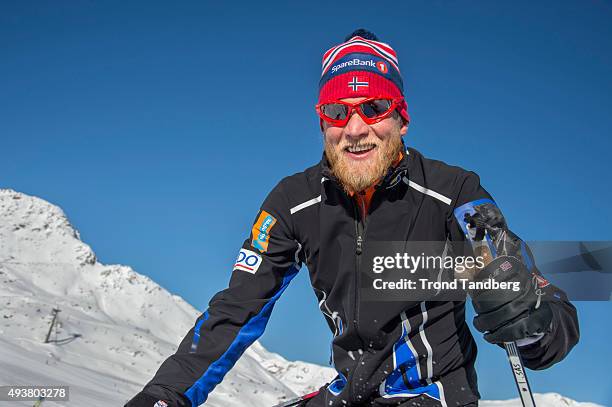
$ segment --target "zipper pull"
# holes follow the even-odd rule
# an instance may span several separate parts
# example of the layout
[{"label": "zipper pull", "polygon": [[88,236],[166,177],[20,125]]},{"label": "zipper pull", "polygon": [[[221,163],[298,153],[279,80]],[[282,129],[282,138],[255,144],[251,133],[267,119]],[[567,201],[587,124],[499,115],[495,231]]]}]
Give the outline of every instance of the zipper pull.
[{"label": "zipper pull", "polygon": [[362,253],[362,237],[363,236],[359,235],[356,242],[357,243],[356,250],[356,254],[359,255]]}]

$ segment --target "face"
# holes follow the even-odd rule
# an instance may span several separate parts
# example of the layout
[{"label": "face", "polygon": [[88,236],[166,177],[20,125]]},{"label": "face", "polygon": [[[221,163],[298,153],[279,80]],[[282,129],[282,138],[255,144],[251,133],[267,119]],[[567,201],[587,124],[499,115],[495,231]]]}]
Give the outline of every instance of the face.
[{"label": "face", "polygon": [[[323,120],[324,149],[333,174],[339,179],[347,193],[353,193],[361,191],[371,186],[386,174],[387,170],[398,157],[400,152],[403,148],[401,137],[407,133],[407,126],[397,112],[379,122],[369,125],[363,121],[357,112],[353,111],[350,119],[344,127],[333,126]],[[364,96],[359,98],[347,98],[342,100],[351,103],[366,99]]]}]

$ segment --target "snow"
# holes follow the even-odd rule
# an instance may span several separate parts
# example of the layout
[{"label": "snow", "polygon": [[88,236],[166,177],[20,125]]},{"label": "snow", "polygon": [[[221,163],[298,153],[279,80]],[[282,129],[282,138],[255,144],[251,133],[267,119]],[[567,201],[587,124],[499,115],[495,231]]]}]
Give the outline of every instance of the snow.
[{"label": "snow", "polygon": [[[172,294],[147,277],[124,265],[105,265],[98,261],[91,247],[84,243],[61,209],[39,198],[0,188],[0,355],[0,384],[5,385],[70,385],[70,402],[44,401],[44,406],[93,406],[122,405],[142,388],[151,378],[162,361],[175,350],[179,342],[191,327],[200,312],[178,296]],[[271,405],[316,390],[335,376],[333,369],[299,361],[288,361],[279,355],[268,351],[256,341],[211,394],[205,406],[242,407],[246,398],[255,407]],[[539,407],[596,407],[591,403],[579,403],[554,393],[535,395]],[[55,306],[60,309],[57,328],[51,336],[52,343],[44,343]],[[520,406],[518,400],[481,402],[482,407],[499,407]],[[14,406],[31,406],[33,402],[10,402]]]},{"label": "snow", "polygon": [[[556,393],[546,393],[542,394],[534,394],[535,403],[537,407],[604,407],[597,404],[586,402],[578,402],[562,396]],[[518,407],[522,406],[521,402],[517,398],[512,400],[502,401],[480,401],[479,406],[482,407]]]}]

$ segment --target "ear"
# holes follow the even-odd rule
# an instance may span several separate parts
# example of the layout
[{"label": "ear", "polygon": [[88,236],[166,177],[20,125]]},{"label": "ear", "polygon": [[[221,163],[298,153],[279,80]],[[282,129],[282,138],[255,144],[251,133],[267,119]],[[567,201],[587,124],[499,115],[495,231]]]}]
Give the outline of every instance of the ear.
[{"label": "ear", "polygon": [[407,133],[407,129],[408,129],[409,122],[408,122],[402,118],[401,117],[401,121],[402,123],[400,129],[400,135],[403,136]]}]

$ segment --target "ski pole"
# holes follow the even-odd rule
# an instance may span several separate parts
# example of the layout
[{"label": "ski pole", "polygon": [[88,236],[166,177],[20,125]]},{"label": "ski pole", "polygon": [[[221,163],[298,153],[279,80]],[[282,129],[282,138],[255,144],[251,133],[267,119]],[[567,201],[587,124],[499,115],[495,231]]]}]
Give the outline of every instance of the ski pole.
[{"label": "ski pole", "polygon": [[[523,407],[536,407],[532,392],[528,382],[524,366],[522,362],[518,348],[515,341],[504,342],[504,346],[511,368],[521,401]],[[464,219],[467,228],[474,227],[477,231],[470,240],[476,244],[475,251],[479,251],[483,256],[485,266],[489,264],[494,258],[493,254],[486,242],[491,239],[485,225],[477,220],[478,218],[473,211],[472,213],[466,213]]]},{"label": "ski pole", "polygon": [[523,407],[536,407],[532,392],[529,385],[524,367],[516,344],[515,342],[505,342],[504,345],[517,387]]},{"label": "ski pole", "polygon": [[319,393],[319,391],[315,391],[315,392],[310,393],[290,400],[276,405],[272,407],[288,407],[297,406],[302,402],[314,397]]}]

